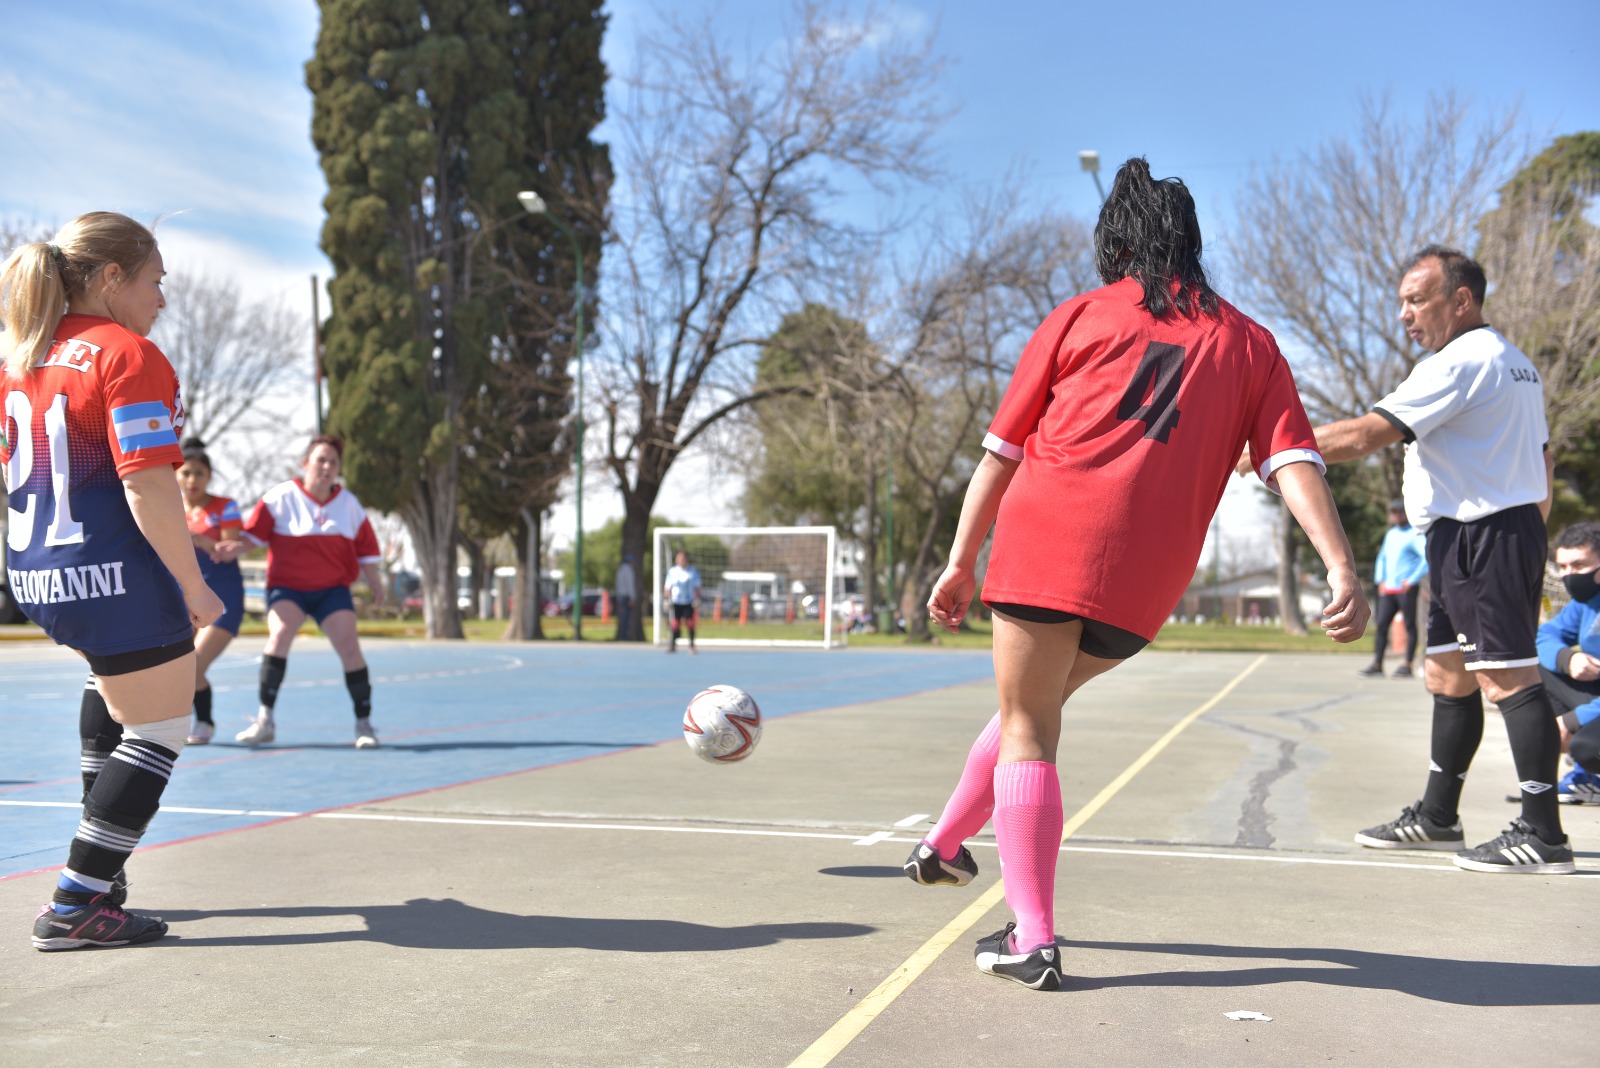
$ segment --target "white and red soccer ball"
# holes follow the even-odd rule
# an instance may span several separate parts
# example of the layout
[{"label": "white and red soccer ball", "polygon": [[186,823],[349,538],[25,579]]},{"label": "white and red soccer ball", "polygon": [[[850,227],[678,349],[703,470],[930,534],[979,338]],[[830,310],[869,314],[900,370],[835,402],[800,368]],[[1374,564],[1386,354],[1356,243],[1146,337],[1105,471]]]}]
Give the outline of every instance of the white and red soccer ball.
[{"label": "white and red soccer ball", "polygon": [[751,754],[759,741],[762,730],[761,712],[753,698],[738,688],[727,685],[714,685],[700,691],[689,703],[683,718],[683,729],[685,741],[696,756],[711,763],[724,764],[743,760]]}]

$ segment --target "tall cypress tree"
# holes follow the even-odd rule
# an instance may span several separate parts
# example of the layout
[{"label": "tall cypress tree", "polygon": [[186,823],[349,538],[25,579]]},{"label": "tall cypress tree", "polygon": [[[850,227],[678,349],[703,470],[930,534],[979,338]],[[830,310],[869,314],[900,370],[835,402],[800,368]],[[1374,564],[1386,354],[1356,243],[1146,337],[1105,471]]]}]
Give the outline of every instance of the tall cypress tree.
[{"label": "tall cypress tree", "polygon": [[[424,578],[426,630],[433,637],[462,636],[455,592],[455,556],[465,417],[472,399],[496,388],[494,377],[509,339],[522,336],[506,322],[513,303],[506,274],[492,266],[495,247],[517,239],[544,246],[544,259],[572,259],[536,227],[521,221],[514,194],[539,184],[567,146],[557,142],[550,112],[559,110],[545,88],[565,81],[549,64],[567,58],[559,27],[566,27],[585,59],[576,66],[597,69],[601,23],[592,3],[523,4],[499,0],[321,0],[322,19],[315,54],[305,71],[314,99],[312,134],[329,185],[322,245],[335,266],[324,351],[331,396],[329,428],[350,440],[345,477],[367,504],[400,514],[415,544]],[[594,122],[565,124],[561,131],[580,130],[585,147]],[[516,238],[502,237],[515,225],[529,232]]]}]

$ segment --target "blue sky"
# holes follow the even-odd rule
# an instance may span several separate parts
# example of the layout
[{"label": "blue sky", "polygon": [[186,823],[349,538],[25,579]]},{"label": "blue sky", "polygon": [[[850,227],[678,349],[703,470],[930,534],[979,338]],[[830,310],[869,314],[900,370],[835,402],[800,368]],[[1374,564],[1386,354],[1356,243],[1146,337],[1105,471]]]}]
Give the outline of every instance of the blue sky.
[{"label": "blue sky", "polygon": [[[993,0],[988,4],[897,0],[877,8],[886,33],[936,33],[936,49],[950,60],[940,88],[954,111],[936,145],[950,179],[928,201],[934,211],[962,186],[982,188],[1021,167],[1038,202],[1090,217],[1099,205],[1091,178],[1079,171],[1078,151],[1096,149],[1109,173],[1127,155],[1146,154],[1157,174],[1180,174],[1194,190],[1211,249],[1224,246],[1236,192],[1251,171],[1355,131],[1361,95],[1387,95],[1400,114],[1420,114],[1430,94],[1455,89],[1473,102],[1473,119],[1516,106],[1532,144],[1562,133],[1600,129],[1600,66],[1594,58],[1595,0],[1549,0],[1533,19],[1498,1],[1406,6],[1357,0],[1340,5],[1229,2],[1125,5]],[[307,0],[0,0],[0,220],[57,224],[84,210],[114,208],[146,220],[173,213],[160,230],[169,265],[235,276],[250,296],[306,300],[307,276],[329,270],[317,247],[324,185],[309,138],[310,99],[302,79],[318,26],[318,7]],[[626,72],[658,9],[689,16],[713,10],[726,36],[754,50],[772,47],[783,30],[782,5],[759,0],[732,2],[614,0],[605,54],[614,75]]]}]

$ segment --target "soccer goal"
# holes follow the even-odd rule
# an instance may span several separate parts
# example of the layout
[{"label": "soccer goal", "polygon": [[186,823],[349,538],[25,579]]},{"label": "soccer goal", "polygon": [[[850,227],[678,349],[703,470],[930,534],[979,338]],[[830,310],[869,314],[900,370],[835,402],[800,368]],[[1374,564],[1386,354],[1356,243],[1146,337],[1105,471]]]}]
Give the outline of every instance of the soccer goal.
[{"label": "soccer goal", "polygon": [[751,645],[831,648],[844,645],[850,608],[839,572],[836,528],[829,526],[800,527],[659,527],[653,537],[653,643],[664,646],[669,641],[672,611],[662,588],[678,551],[687,552],[690,564],[699,571],[702,583],[697,626],[697,645]]}]

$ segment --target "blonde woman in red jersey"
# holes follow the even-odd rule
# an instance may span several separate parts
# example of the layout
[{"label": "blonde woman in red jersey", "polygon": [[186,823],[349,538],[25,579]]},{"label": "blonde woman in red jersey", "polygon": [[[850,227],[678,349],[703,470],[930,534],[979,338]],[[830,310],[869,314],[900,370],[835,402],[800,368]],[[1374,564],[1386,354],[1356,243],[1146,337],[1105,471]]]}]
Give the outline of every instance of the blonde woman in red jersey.
[{"label": "blonde woman in red jersey", "polygon": [[376,607],[384,604],[384,589],[376,568],[381,556],[376,536],[358,499],[337,481],[342,467],[343,442],[332,434],[314,437],[301,460],[302,476],[274,487],[256,505],[243,529],[247,540],[268,547],[267,596],[269,635],[262,662],[257,719],[235,739],[253,747],[275,740],[274,704],[286,670],[288,653],[298,629],[308,617],[315,619],[341,659],[355,715],[355,748],[376,748],[379,743],[371,721],[371,687],[367,665],[361,652],[350,585],[360,576],[367,582]]},{"label": "blonde woman in red jersey", "polygon": [[983,598],[994,613],[994,658],[1001,708],[970,752],[966,769],[938,824],[904,864],[907,876],[924,885],[965,885],[977,870],[963,843],[993,816],[1007,897],[1017,921],[977,943],[979,970],[1037,989],[1058,989],[1063,975],[1054,933],[1053,894],[1063,817],[1056,762],[1063,704],[1081,685],[1141,650],[1171,613],[1193,575],[1207,528],[1238,457],[1248,442],[1264,482],[1282,494],[1327,566],[1333,595],[1321,625],[1336,642],[1360,638],[1369,613],[1311,431],[1286,363],[1270,334],[1214,294],[1200,265],[1201,237],[1192,199],[1180,180],[1154,181],[1143,158],[1120,167],[1095,229],[1097,269],[1106,285],[1057,307],[1029,340],[995,417],[965,499],[947,568],[933,590],[928,609],[934,622],[954,632],[972,604],[978,550],[995,527]]},{"label": "blonde woman in red jersey", "polygon": [[124,864],[153,817],[186,738],[195,676],[194,633],[220,616],[222,604],[200,574],[187,532],[176,478],[184,412],[171,363],[147,337],[164,306],[162,258],[151,231],[124,215],[99,211],[74,218],[51,241],[21,245],[0,269],[5,339],[0,381],[0,452],[8,495],[7,565],[18,605],[53,638],[85,656],[110,723],[92,769],[86,736],[83,813],[53,898],[34,919],[33,946],[44,951],[153,942],[168,931],[161,918],[127,913]]}]

